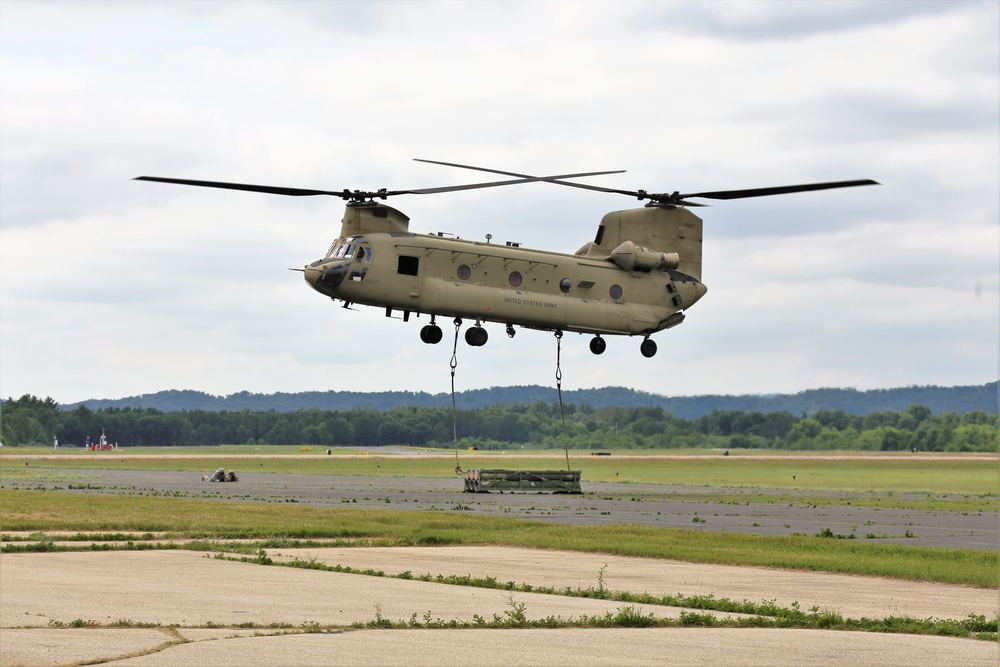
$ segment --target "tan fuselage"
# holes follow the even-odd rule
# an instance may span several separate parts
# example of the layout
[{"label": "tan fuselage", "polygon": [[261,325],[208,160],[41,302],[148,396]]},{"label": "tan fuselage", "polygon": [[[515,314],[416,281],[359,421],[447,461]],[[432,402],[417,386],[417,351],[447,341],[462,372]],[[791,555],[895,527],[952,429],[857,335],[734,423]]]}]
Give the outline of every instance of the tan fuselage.
[{"label": "tan fuselage", "polygon": [[[412,313],[506,323],[534,328],[604,334],[647,334],[680,324],[683,312],[707,292],[701,281],[701,220],[686,210],[645,208],[607,214],[597,239],[575,255],[409,232],[407,216],[385,205],[348,206],[340,236],[326,257],[306,267],[305,278],[315,290],[335,299]],[[650,216],[668,219],[652,229]]]}]

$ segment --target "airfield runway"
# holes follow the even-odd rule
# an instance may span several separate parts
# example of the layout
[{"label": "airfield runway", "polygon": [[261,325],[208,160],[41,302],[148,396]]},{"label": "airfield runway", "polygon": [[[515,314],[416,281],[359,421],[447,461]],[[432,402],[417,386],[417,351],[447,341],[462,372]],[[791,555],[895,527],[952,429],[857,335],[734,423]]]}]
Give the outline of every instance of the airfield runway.
[{"label": "airfield runway", "polygon": [[[9,553],[0,554],[0,667],[88,664],[152,667],[182,664],[247,665],[465,665],[484,662],[515,666],[562,665],[822,665],[863,666],[952,664],[973,667],[1000,664],[1000,644],[968,639],[854,632],[734,628],[393,629],[349,629],[376,619],[464,621],[501,616],[521,603],[528,619],[618,614],[621,602],[530,593],[515,593],[426,582],[220,560],[196,551]],[[91,488],[70,491],[65,482],[32,480],[30,489],[51,484],[66,493],[160,495],[259,503],[294,501],[312,505],[447,511],[459,504],[468,511],[574,524],[628,522],[699,529],[812,534],[825,527],[840,533],[857,524],[906,544],[934,542],[964,546],[997,549],[997,517],[953,517],[960,513],[899,511],[829,502],[829,494],[774,504],[749,491],[747,504],[719,500],[717,489],[587,483],[584,495],[510,494],[460,494],[461,480],[241,473],[237,484],[204,483],[196,473],[59,470]],[[493,547],[329,548],[269,551],[275,561],[294,559],[384,571],[388,574],[468,575],[556,588],[594,588],[601,570],[607,589],[637,593],[703,595],[817,609],[850,617],[966,618],[969,613],[991,617],[1000,610],[997,591],[868,577],[684,563],[664,560]],[[659,617],[678,617],[682,609],[659,606],[638,606]],[[302,632],[313,625],[345,629],[314,633]],[[22,483],[8,478],[3,485],[9,489]],[[919,537],[901,537],[904,526]],[[706,523],[692,524],[696,512]]]}]

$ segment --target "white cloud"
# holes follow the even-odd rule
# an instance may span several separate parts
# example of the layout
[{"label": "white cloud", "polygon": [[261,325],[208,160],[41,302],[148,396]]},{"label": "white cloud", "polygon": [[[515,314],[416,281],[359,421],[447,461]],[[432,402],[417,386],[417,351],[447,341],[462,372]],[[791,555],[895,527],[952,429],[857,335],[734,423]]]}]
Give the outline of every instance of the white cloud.
[{"label": "white cloud", "polygon": [[[0,32],[0,394],[50,394],[62,401],[186,387],[217,393],[330,389],[448,389],[449,338],[433,349],[418,342],[418,323],[387,320],[381,310],[344,311],[302,285],[301,274],[286,271],[321,256],[338,231],[343,202],[192,189],[128,180],[143,174],[332,189],[422,187],[480,180],[481,174],[410,162],[421,157],[538,173],[627,168],[629,173],[589,181],[625,189],[698,191],[868,177],[884,186],[723,203],[704,209],[707,294],[679,328],[657,335],[661,352],[651,361],[638,355],[638,339],[611,339],[605,356],[591,357],[582,336],[562,341],[566,388],[619,384],[662,393],[790,391],[823,385],[967,384],[996,379],[998,325],[1000,10],[994,2],[366,3],[360,2],[126,3],[5,2]],[[537,185],[393,200],[418,232],[446,231],[571,252],[591,238],[602,213],[636,204],[619,196]],[[553,382],[554,342],[548,334],[524,331],[512,341],[492,326],[490,344],[479,350],[460,344],[459,388]]]}]

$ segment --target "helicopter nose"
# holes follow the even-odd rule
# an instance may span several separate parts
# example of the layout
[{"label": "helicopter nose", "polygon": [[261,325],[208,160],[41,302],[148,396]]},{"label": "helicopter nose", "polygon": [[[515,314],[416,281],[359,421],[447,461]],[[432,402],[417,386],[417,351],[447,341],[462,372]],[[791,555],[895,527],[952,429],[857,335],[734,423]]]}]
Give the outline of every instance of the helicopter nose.
[{"label": "helicopter nose", "polygon": [[333,296],[348,273],[351,260],[335,258],[318,260],[305,267],[304,272],[305,280],[316,290],[329,296]]}]

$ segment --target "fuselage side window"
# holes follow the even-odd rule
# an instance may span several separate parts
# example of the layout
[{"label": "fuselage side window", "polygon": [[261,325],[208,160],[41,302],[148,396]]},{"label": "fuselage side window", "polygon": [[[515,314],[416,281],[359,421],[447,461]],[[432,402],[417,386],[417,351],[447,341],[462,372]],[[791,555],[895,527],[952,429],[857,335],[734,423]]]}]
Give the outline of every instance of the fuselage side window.
[{"label": "fuselage side window", "polygon": [[418,276],[419,258],[413,256],[399,255],[398,260],[397,273],[403,275]]}]

